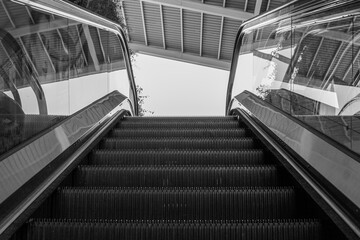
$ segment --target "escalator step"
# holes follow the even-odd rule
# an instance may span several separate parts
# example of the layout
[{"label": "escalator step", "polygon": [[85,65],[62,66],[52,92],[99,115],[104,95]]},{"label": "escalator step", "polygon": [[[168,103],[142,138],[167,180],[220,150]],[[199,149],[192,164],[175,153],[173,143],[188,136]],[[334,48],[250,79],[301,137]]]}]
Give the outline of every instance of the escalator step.
[{"label": "escalator step", "polygon": [[159,151],[153,150],[138,151],[126,150],[103,150],[94,150],[90,156],[89,164],[98,165],[134,165],[132,166],[141,165],[256,165],[270,163],[272,159],[266,159],[264,156],[263,150],[249,150],[227,151],[218,151],[214,150],[202,151],[197,151],[179,150],[175,151],[171,150],[163,150]]},{"label": "escalator step", "polygon": [[162,116],[154,117],[139,117],[133,116],[131,117],[126,117],[121,121],[141,122],[159,122],[157,121],[165,122],[163,121],[170,122],[188,122],[192,121],[201,122],[220,122],[237,121],[237,117],[233,116],[202,116],[204,117],[199,116],[197,117],[191,116],[173,117],[169,116],[161,117]]},{"label": "escalator step", "polygon": [[210,128],[221,129],[232,129],[240,127],[244,127],[245,125],[236,121],[153,121],[144,122],[142,121],[120,121],[116,126],[116,128],[127,129],[152,129],[157,128],[155,129],[161,128],[165,129],[174,128],[179,129],[177,128],[193,129],[191,128],[198,129]]},{"label": "escalator step", "polygon": [[28,223],[27,227],[29,231],[29,240],[47,239],[58,240],[82,240],[80,239],[93,240],[104,239],[111,240],[120,239],[143,240],[240,240],[316,240],[321,239],[321,223],[317,220],[279,220],[257,221],[245,221],[236,223],[218,222],[191,222],[181,221],[177,222],[171,221],[167,222],[161,221],[91,221],[53,220],[47,220],[32,220]]},{"label": "escalator step", "polygon": [[296,208],[295,203],[295,191],[291,188],[274,188],[216,189],[212,188],[208,189],[191,189],[144,188],[140,189],[110,188],[60,188],[50,202],[55,203],[52,208],[48,217],[54,218],[75,219],[145,219],[202,220],[227,220],[250,219],[287,219],[296,217],[295,212]]},{"label": "escalator step", "polygon": [[120,137],[124,138],[129,137],[140,137],[144,138],[149,137],[185,137],[183,138],[190,137],[206,137],[204,138],[217,137],[246,137],[246,128],[238,128],[236,129],[178,129],[139,129],[135,130],[125,129],[114,129],[110,134],[111,137]]},{"label": "escalator step", "polygon": [[107,166],[79,166],[76,172],[74,182],[75,186],[110,187],[232,187],[255,186],[275,186],[279,184],[279,179],[277,167],[270,165],[268,166],[233,166],[220,167],[198,166],[178,166],[174,167],[170,166],[142,167],[129,167]]},{"label": "escalator step", "polygon": [[104,138],[100,145],[101,148],[114,149],[245,149],[254,148],[255,146],[254,140],[251,138],[243,138],[239,139],[233,138],[218,138],[216,139],[202,138],[155,138],[133,139]]}]

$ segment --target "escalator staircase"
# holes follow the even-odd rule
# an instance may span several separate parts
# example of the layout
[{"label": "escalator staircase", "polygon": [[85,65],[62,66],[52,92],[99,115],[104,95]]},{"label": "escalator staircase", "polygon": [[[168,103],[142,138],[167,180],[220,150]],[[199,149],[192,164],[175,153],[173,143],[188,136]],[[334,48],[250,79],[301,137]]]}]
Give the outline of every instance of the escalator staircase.
[{"label": "escalator staircase", "polygon": [[23,227],[27,239],[121,239],[152,240],[236,240],[260,240],[323,239],[324,224],[308,204],[303,192],[286,174],[274,156],[264,148],[245,125],[235,117],[188,118],[184,117],[160,117],[154,118],[124,117],[83,161],[61,186],[50,196]]}]

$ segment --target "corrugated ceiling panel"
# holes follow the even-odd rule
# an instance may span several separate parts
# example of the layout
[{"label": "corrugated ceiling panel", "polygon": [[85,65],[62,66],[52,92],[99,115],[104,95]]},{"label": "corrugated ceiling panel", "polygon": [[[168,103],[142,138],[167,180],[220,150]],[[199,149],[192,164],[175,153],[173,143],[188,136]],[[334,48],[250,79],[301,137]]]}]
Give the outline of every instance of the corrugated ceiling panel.
[{"label": "corrugated ceiling panel", "polygon": [[256,4],[256,0],[248,0],[248,3],[246,11],[252,13],[254,13]]},{"label": "corrugated ceiling panel", "polygon": [[16,27],[19,27],[29,25],[30,21],[28,14],[24,6],[7,1],[2,2],[5,4],[11,16],[11,17],[14,22]]},{"label": "corrugated ceiling panel", "polygon": [[143,5],[145,22],[147,37],[148,44],[151,45],[156,46],[163,47],[162,28],[161,23],[160,6],[157,4],[153,4],[145,2],[143,2]]},{"label": "corrugated ceiling panel", "polygon": [[204,3],[218,6],[223,6],[223,0],[204,0]]},{"label": "corrugated ceiling panel", "polygon": [[331,39],[324,39],[318,54],[316,57],[315,61],[311,69],[312,69],[313,72],[315,69],[314,77],[318,79],[322,79],[330,66],[330,65],[334,58],[337,50],[340,44],[340,41],[333,40]]},{"label": "corrugated ceiling panel", "polygon": [[180,50],[181,52],[181,36],[180,9],[178,8],[169,7],[163,6],[163,14],[164,22],[165,36],[166,48],[171,49]]},{"label": "corrugated ceiling panel", "polygon": [[183,16],[184,38],[184,52],[188,52],[198,54],[200,54],[200,45],[201,17],[201,13],[188,10],[183,9]]},{"label": "corrugated ceiling panel", "polygon": [[321,39],[321,37],[312,35],[308,35],[302,42],[300,50],[301,49],[305,49],[303,56],[302,54],[302,59],[299,65],[298,75],[305,77],[310,67],[313,60],[315,54],[319,46]]},{"label": "corrugated ceiling panel", "polygon": [[290,2],[290,0],[268,0],[270,1],[269,10],[271,10],[281,6],[282,5],[288,2]]},{"label": "corrugated ceiling panel", "polygon": [[225,7],[233,8],[237,9],[242,10],[244,11],[245,7],[245,0],[227,0],[226,3]]},{"label": "corrugated ceiling panel", "polygon": [[[359,68],[358,64],[358,61],[354,61],[355,58],[360,49],[360,47],[358,46],[353,45],[346,53],[342,59],[341,60],[335,75],[336,76],[341,79],[349,83],[352,81],[353,77],[356,73]],[[350,66],[350,70],[346,76],[345,75]]]},{"label": "corrugated ceiling panel", "polygon": [[218,50],[220,37],[221,25],[221,16],[210,15],[208,14],[204,14],[204,18],[203,35],[203,55],[212,57],[217,58],[218,54]]},{"label": "corrugated ceiling panel", "polygon": [[225,18],[224,21],[223,31],[223,35],[221,51],[220,59],[231,60],[233,51],[235,38],[238,30],[242,22],[241,21],[229,18]]},{"label": "corrugated ceiling panel", "polygon": [[127,26],[129,31],[130,39],[130,41],[134,42],[145,43],[144,33],[143,26],[141,10],[140,3],[139,1],[129,0],[125,0],[124,2],[123,0],[123,5],[125,13]]}]

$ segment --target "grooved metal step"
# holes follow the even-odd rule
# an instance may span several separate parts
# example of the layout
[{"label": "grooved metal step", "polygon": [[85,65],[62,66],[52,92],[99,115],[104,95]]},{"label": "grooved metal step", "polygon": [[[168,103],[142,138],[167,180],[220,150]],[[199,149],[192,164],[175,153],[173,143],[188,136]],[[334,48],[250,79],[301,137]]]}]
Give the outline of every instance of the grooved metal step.
[{"label": "grooved metal step", "polygon": [[147,121],[149,122],[143,121],[120,121],[116,126],[116,128],[127,129],[152,129],[156,128],[157,129],[181,128],[190,129],[188,128],[201,129],[207,128],[224,129],[233,129],[244,126],[244,125],[236,121],[180,121]]},{"label": "grooved metal step", "polygon": [[208,138],[155,138],[133,139],[106,138],[105,138],[100,144],[101,148],[112,149],[245,149],[254,148],[255,146],[254,140],[251,138],[218,138],[214,139]]},{"label": "grooved metal step", "polygon": [[147,165],[151,166],[158,165],[194,165],[192,166],[201,165],[255,165],[271,163],[270,157],[265,158],[263,150],[259,149],[257,150],[253,149],[241,150],[228,150],[224,151],[214,150],[207,150],[203,151],[199,150],[145,150],[141,151],[127,150],[109,150],[99,149],[93,151],[89,159],[89,164],[96,165],[124,165],[122,166],[130,165],[134,166],[139,165]]},{"label": "grooved metal step", "polygon": [[270,220],[229,222],[165,221],[102,221],[94,220],[90,221],[70,220],[31,220],[28,226],[31,238],[29,240],[47,239],[58,240],[100,239],[113,240],[123,239],[150,240],[243,240],[317,240],[321,239],[321,223],[316,220]]},{"label": "grooved metal step", "polygon": [[132,189],[114,188],[59,188],[54,198],[50,200],[54,207],[48,207],[47,212],[52,212],[52,218],[77,219],[162,219],[182,220],[228,220],[251,219],[274,219],[295,218],[296,207],[295,202],[295,193],[293,188],[250,188],[216,189],[212,188],[188,189],[175,188],[171,189],[165,188]]},{"label": "grooved metal step", "polygon": [[133,130],[129,129],[114,129],[109,135],[110,137],[123,138],[135,137],[140,138],[145,138],[150,137],[154,138],[159,137],[184,137],[182,138],[195,137],[214,138],[218,137],[222,138],[227,137],[236,138],[246,137],[247,133],[245,128],[231,129],[178,129],[137,129]]},{"label": "grooved metal step", "polygon": [[94,166],[88,166],[84,165],[77,168],[74,185],[78,186],[107,187],[232,187],[255,186],[275,186],[279,184],[278,171],[276,167],[271,165],[267,166],[216,167],[202,166],[162,166],[150,167],[152,166],[142,167]]}]

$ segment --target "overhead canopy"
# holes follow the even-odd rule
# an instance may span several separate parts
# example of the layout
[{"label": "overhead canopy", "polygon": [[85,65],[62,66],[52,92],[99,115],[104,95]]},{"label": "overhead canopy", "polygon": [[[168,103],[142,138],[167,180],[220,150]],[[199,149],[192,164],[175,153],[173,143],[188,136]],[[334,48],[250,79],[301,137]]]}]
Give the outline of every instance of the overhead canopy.
[{"label": "overhead canopy", "polygon": [[277,7],[289,1],[290,0],[121,0],[121,14],[128,28],[130,47],[136,52],[207,66],[226,70],[230,70],[230,63],[232,55],[235,37],[239,27],[242,22],[259,14]]}]

